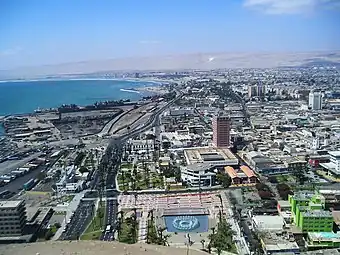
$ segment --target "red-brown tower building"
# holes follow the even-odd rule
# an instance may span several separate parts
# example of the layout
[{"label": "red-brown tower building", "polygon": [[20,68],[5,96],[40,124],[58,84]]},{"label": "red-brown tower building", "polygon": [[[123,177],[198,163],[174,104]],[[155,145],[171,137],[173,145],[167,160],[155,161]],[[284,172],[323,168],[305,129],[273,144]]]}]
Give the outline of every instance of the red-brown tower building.
[{"label": "red-brown tower building", "polygon": [[230,145],[230,132],[231,122],[229,116],[219,115],[214,117],[212,123],[213,127],[213,144],[217,147],[229,147]]}]

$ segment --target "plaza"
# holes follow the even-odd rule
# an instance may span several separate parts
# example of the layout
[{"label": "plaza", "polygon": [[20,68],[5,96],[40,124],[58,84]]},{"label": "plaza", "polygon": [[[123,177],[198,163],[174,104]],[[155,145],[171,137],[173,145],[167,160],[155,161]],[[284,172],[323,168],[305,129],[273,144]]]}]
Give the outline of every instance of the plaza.
[{"label": "plaza", "polygon": [[188,240],[188,233],[190,236],[190,240],[196,248],[202,248],[201,240],[208,240],[209,231],[216,226],[218,214],[222,209],[221,203],[218,196],[219,192],[203,192],[201,194],[195,193],[150,194],[120,195],[118,199],[119,203],[118,210],[128,212],[136,208],[139,222],[139,233],[138,238],[139,242],[146,242],[148,218],[151,210],[155,221],[156,228],[166,228],[164,234],[171,235],[168,241],[170,246],[184,246]]}]

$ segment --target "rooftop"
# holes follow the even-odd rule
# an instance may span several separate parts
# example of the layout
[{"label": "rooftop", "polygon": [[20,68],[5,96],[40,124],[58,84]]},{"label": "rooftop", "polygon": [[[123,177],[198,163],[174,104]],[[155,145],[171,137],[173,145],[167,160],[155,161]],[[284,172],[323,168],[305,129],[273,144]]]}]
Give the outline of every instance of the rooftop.
[{"label": "rooftop", "polygon": [[308,211],[302,212],[304,216],[309,217],[319,217],[328,218],[333,217],[331,212],[330,211],[320,210],[310,210]]},{"label": "rooftop", "polygon": [[233,161],[227,163],[232,164],[237,164],[238,162],[237,158],[233,155],[231,151],[225,148],[205,147],[201,147],[199,148],[189,148],[184,150],[185,155],[186,159],[188,165],[196,163],[200,163],[219,162],[223,163],[225,161]]},{"label": "rooftop", "polygon": [[233,167],[227,166],[226,168],[225,166],[225,172],[231,177],[229,178],[233,178],[237,177],[237,173]]},{"label": "rooftop", "polygon": [[304,201],[309,201],[315,194],[311,192],[297,192],[299,193],[295,193],[293,196],[294,201],[295,200]]},{"label": "rooftop", "polygon": [[24,200],[8,200],[6,201],[0,201],[0,208],[15,208],[20,205],[23,201]]},{"label": "rooftop", "polygon": [[324,241],[334,241],[339,242],[340,240],[340,233],[326,232],[308,232],[308,236],[311,240]]},{"label": "rooftop", "polygon": [[330,151],[328,152],[331,156],[336,157],[340,157],[340,151]]},{"label": "rooftop", "polygon": [[280,232],[269,232],[263,233],[261,232],[263,242],[266,250],[269,251],[276,251],[295,250],[299,250],[299,247],[295,241],[294,238],[290,238],[289,234],[284,234]]},{"label": "rooftop", "polygon": [[252,170],[247,166],[246,165],[242,165],[240,168],[240,169],[248,178],[252,177],[256,177],[256,176]]}]

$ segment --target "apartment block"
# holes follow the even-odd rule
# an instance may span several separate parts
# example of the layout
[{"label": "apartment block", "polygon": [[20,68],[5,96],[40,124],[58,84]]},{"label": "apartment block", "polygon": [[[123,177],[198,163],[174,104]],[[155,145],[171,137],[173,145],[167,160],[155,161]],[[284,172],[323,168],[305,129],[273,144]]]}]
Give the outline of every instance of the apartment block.
[{"label": "apartment block", "polygon": [[4,237],[5,236],[19,236],[23,234],[23,230],[26,224],[26,213],[25,202],[22,200],[14,200],[10,201],[0,201],[0,236]]},{"label": "apartment block", "polygon": [[333,232],[333,217],[331,212],[325,210],[325,199],[322,195],[318,194],[300,192],[289,196],[289,202],[291,206],[293,221],[297,227],[298,227],[304,232]]}]

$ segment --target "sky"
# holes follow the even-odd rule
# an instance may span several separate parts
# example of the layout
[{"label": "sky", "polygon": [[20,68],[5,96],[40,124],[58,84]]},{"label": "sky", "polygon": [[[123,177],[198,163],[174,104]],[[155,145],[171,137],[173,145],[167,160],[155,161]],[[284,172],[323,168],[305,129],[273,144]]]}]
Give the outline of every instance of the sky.
[{"label": "sky", "polygon": [[0,69],[5,70],[23,66],[32,66],[114,58],[207,52],[261,52],[265,51],[276,52],[301,51],[340,50],[340,5],[338,0],[87,0],[0,0]]}]

